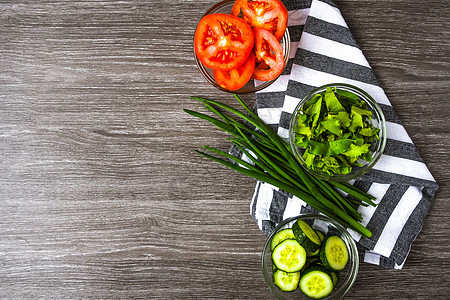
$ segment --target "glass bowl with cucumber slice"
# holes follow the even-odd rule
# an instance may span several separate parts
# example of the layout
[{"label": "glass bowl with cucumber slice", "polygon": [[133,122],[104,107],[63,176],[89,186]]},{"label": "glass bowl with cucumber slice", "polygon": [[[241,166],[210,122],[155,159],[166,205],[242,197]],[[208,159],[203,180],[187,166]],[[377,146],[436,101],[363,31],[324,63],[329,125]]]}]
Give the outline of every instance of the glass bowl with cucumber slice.
[{"label": "glass bowl with cucumber slice", "polygon": [[268,238],[262,251],[262,268],[263,276],[269,288],[278,299],[341,299],[349,291],[356,279],[359,267],[359,257],[355,242],[344,227],[327,216],[315,214],[305,214],[289,218],[280,223]]},{"label": "glass bowl with cucumber slice", "polygon": [[381,108],[369,94],[360,88],[345,83],[335,83],[322,86],[313,90],[300,101],[294,110],[291,118],[289,130],[289,141],[292,151],[301,165],[311,174],[323,180],[342,181],[348,181],[356,178],[371,170],[380,158],[385,148],[387,138],[385,117]]}]

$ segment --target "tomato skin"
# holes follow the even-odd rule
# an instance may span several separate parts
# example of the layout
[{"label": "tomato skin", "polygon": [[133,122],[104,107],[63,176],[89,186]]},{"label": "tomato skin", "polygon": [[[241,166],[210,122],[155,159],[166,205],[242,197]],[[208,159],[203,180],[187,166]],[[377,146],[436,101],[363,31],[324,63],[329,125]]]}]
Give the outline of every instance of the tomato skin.
[{"label": "tomato skin", "polygon": [[233,6],[231,14],[238,17],[241,11],[243,19],[249,23],[252,28],[263,28],[273,33],[279,42],[284,35],[287,26],[288,16],[288,12],[281,0],[236,0]]},{"label": "tomato skin", "polygon": [[253,78],[259,80],[263,81],[267,81],[275,79],[282,73],[285,64],[285,60],[282,46],[273,34],[266,30],[261,28],[254,28],[255,44],[255,52],[256,66],[254,71]]},{"label": "tomato skin", "polygon": [[244,64],[253,48],[254,42],[254,37],[253,32],[249,24],[243,20],[230,14],[217,13],[207,15],[202,18],[197,26],[194,37],[194,47],[196,55],[203,65],[213,70],[228,71],[235,69]]},{"label": "tomato skin", "polygon": [[217,83],[222,87],[231,91],[235,91],[245,86],[252,77],[254,72],[255,66],[255,55],[251,52],[246,62],[242,65],[236,69],[228,71],[224,71],[214,70],[214,77]]}]

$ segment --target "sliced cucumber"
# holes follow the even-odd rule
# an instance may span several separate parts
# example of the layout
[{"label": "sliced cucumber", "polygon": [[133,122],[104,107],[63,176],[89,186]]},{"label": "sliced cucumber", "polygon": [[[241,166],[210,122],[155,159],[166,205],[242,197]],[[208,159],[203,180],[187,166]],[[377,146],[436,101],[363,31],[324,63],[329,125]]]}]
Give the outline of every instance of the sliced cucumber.
[{"label": "sliced cucumber", "polygon": [[305,264],[301,270],[300,271],[302,275],[304,272],[311,264],[320,262],[320,258],[317,256],[313,256],[315,257],[307,257],[307,259],[305,263]]},{"label": "sliced cucumber", "polygon": [[301,270],[304,265],[306,261],[306,252],[304,248],[299,244],[297,240],[287,239],[282,242],[275,247],[272,253],[272,257],[273,263],[276,267],[276,268],[286,272],[296,272]]},{"label": "sliced cucumber", "polygon": [[278,244],[287,239],[295,239],[293,232],[291,228],[287,228],[277,232],[273,237],[271,243],[271,250],[273,250]]},{"label": "sliced cucumber", "polygon": [[334,286],[330,273],[322,266],[317,264],[313,264],[305,271],[300,280],[299,285],[301,291],[307,296],[316,299],[320,299],[325,297],[329,295],[333,290]]},{"label": "sliced cucumber", "polygon": [[281,270],[278,270],[274,272],[273,277],[274,283],[280,290],[285,291],[294,291],[298,286],[298,285],[300,278],[300,273],[299,271],[295,272],[285,272]]},{"label": "sliced cucumber", "polygon": [[330,272],[331,277],[333,282],[333,286],[335,287],[338,281],[340,276],[340,272],[338,271],[332,271],[334,272]]},{"label": "sliced cucumber", "polygon": [[325,234],[321,231],[320,230],[316,230],[316,232],[321,242],[323,242],[325,238]]},{"label": "sliced cucumber", "polygon": [[321,243],[320,239],[316,232],[309,224],[302,220],[298,220],[292,225],[292,230],[294,235],[297,240],[307,251],[314,252],[320,247]]},{"label": "sliced cucumber", "polygon": [[320,251],[320,258],[324,266],[329,269],[338,271],[344,269],[349,259],[349,255],[347,247],[345,243],[340,236],[329,236],[324,242]]},{"label": "sliced cucumber", "polygon": [[320,252],[320,248],[317,249],[317,250],[313,252],[309,251],[307,251],[307,256],[309,257],[318,256]]},{"label": "sliced cucumber", "polygon": [[[320,252],[320,246],[318,247],[316,251],[312,252],[311,251],[307,251],[307,256],[309,257],[318,256]],[[322,243],[325,238],[325,235],[319,230],[315,230],[316,233],[319,238],[321,243]]]}]

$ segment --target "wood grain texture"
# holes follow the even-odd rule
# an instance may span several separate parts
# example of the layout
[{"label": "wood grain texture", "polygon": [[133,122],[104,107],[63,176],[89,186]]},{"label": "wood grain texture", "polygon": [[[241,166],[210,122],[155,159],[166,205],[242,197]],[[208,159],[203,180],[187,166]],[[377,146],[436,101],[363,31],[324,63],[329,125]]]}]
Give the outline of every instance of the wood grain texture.
[{"label": "wood grain texture", "polygon": [[[229,146],[224,135],[211,126],[184,113],[181,108],[198,109],[199,105],[187,98],[192,95],[214,97],[234,105],[232,97],[211,87],[200,75],[193,60],[192,39],[196,24],[203,13],[215,1],[131,1],[0,1],[0,299],[33,298],[272,299],[260,272],[260,254],[265,238],[248,214],[255,181],[197,157],[192,151],[205,144],[225,149]],[[450,294],[449,247],[449,120],[449,1],[340,0],[336,2],[411,137],[440,187],[422,231],[413,246],[403,270],[395,272],[364,263],[348,299],[444,299]],[[252,94],[243,98],[251,104]]]}]

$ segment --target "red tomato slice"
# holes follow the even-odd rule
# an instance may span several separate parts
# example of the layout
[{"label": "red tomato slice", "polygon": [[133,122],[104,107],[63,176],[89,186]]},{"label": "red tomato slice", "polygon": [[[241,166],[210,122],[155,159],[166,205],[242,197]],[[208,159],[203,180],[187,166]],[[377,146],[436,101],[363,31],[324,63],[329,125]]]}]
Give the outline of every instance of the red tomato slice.
[{"label": "red tomato slice", "polygon": [[234,91],[239,89],[246,85],[248,81],[252,78],[255,67],[255,55],[251,52],[246,62],[241,66],[235,69],[228,71],[224,71],[214,70],[214,77],[217,83],[222,87],[226,89]]},{"label": "red tomato slice", "polygon": [[263,81],[268,81],[276,78],[282,73],[285,64],[285,60],[282,46],[273,34],[266,30],[261,28],[254,28],[255,44],[255,50],[256,66],[254,71],[253,78]]},{"label": "red tomato slice", "polygon": [[280,41],[284,34],[287,26],[288,16],[288,12],[284,4],[279,0],[258,0],[254,1],[248,0],[236,0],[233,6],[231,14],[238,17],[242,10],[242,17],[250,24],[252,28],[263,28],[274,34],[276,38]]},{"label": "red tomato slice", "polygon": [[250,25],[240,18],[227,14],[219,13],[204,16],[200,21],[196,29],[194,37],[194,48],[197,56],[204,66],[215,70],[228,71],[236,68],[243,64],[247,59],[253,47],[254,41],[253,33]]}]

